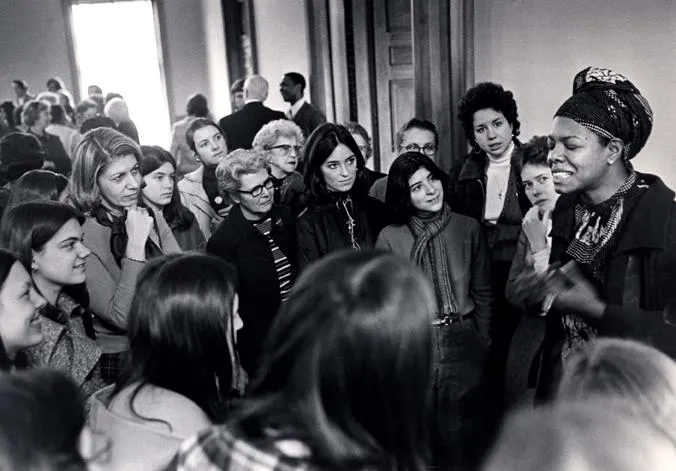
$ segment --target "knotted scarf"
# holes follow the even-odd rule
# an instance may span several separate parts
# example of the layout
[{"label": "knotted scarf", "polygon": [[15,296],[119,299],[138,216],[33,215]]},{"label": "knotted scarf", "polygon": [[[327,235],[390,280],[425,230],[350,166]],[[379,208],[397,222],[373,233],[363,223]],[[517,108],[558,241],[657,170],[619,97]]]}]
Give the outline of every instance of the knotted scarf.
[{"label": "knotted scarf", "polygon": [[623,158],[627,161],[633,158],[644,146],[651,132],[653,123],[653,113],[647,101],[627,78],[608,69],[589,67],[575,75],[573,87],[573,94],[558,110],[555,115],[571,119],[600,136],[610,139],[616,138],[621,139],[624,144]]},{"label": "knotted scarf", "polygon": [[448,267],[447,248],[446,241],[442,232],[451,220],[451,211],[449,206],[444,204],[442,211],[432,219],[423,219],[416,215],[412,216],[409,221],[409,227],[416,239],[411,250],[410,259],[414,265],[421,267],[424,272],[433,282],[440,317],[458,312],[457,299],[453,291],[452,282]]},{"label": "knotted scarf", "polygon": [[[125,254],[128,240],[128,236],[126,232],[126,213],[120,216],[116,216],[109,211],[102,205],[98,205],[91,213],[97,222],[104,227],[109,227],[111,231],[110,240],[110,250],[118,266],[121,266],[121,261]],[[153,258],[162,254],[161,249],[148,238],[146,242],[145,249],[147,259]],[[149,212],[152,218],[152,211]]]}]

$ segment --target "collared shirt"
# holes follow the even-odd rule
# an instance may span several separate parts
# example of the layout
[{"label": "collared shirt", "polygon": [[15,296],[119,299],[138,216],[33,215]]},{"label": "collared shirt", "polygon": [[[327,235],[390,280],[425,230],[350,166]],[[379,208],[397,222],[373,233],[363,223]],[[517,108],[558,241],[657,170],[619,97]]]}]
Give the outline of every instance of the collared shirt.
[{"label": "collared shirt", "polygon": [[300,109],[306,102],[305,98],[300,98],[299,100],[292,105],[291,106],[289,110],[286,114],[289,119],[293,119],[297,114]]}]

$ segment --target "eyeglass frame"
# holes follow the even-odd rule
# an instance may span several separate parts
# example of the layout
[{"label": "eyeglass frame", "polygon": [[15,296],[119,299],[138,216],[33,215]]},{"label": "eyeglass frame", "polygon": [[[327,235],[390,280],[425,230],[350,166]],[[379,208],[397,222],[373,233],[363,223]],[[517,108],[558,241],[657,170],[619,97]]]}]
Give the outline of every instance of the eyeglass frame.
[{"label": "eyeglass frame", "polygon": [[298,145],[293,146],[288,144],[282,144],[278,145],[267,147],[267,150],[280,149],[284,150],[284,155],[289,155],[291,150],[294,149],[296,154],[296,155],[300,155],[302,148],[302,146]]},{"label": "eyeglass frame", "polygon": [[438,150],[437,146],[433,144],[427,144],[422,147],[416,143],[412,143],[402,148],[408,152],[418,152],[423,154],[427,156],[432,156],[436,154]]},{"label": "eyeglass frame", "polygon": [[250,190],[237,190],[238,193],[247,194],[255,198],[259,197],[263,193],[263,189],[272,190],[274,187],[274,181],[272,177],[268,177],[261,185],[256,186]]}]

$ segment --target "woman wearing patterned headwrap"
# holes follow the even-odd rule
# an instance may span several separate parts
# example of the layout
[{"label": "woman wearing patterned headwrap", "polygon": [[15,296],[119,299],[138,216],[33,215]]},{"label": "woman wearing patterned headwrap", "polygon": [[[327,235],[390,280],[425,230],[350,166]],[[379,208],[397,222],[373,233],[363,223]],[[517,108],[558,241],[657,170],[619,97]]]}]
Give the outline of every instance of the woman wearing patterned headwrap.
[{"label": "woman wearing patterned headwrap", "polygon": [[624,77],[609,70],[590,67],[577,74],[574,81],[573,94],[557,111],[551,128],[549,160],[557,193],[561,194],[553,214],[551,262],[555,264],[546,274],[548,319],[539,389],[540,397],[547,396],[558,375],[562,362],[572,350],[598,336],[634,337],[650,343],[672,355],[676,354],[676,330],[668,315],[671,293],[676,293],[676,208],[673,192],[657,176],[637,173],[630,162],[645,145],[652,128],[653,116],[649,104],[634,85]]}]

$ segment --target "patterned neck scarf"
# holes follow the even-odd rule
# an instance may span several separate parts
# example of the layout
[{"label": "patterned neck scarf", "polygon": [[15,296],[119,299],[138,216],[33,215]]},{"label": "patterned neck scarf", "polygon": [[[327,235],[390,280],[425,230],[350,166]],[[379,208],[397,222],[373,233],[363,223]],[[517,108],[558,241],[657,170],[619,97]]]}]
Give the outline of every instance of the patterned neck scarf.
[{"label": "patterned neck scarf", "polygon": [[458,306],[457,299],[453,291],[453,287],[448,265],[446,241],[442,233],[443,229],[449,224],[451,217],[451,211],[449,206],[444,204],[442,211],[438,216],[432,219],[423,219],[415,215],[411,217],[408,226],[416,238],[410,254],[410,259],[413,264],[422,268],[427,277],[433,281],[438,308],[438,314],[440,318],[458,312]]},{"label": "patterned neck scarf", "polygon": [[627,210],[627,205],[635,200],[641,192],[643,185],[637,185],[637,173],[632,169],[628,178],[608,200],[596,205],[588,205],[581,201],[575,206],[575,236],[568,248],[567,252],[587,274],[592,276],[597,283],[602,283],[605,279],[606,259],[613,247],[618,229]]}]

